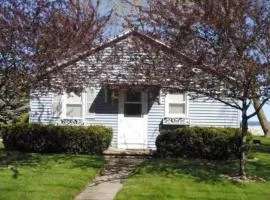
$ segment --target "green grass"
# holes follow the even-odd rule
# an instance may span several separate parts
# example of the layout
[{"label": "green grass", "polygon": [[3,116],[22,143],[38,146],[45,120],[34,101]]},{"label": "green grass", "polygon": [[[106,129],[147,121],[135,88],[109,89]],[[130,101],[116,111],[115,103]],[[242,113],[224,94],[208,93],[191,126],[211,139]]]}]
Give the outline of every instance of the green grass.
[{"label": "green grass", "polygon": [[71,199],[83,189],[94,177],[100,171],[104,164],[103,160],[100,156],[80,155],[54,154],[44,154],[24,153],[7,151],[3,149],[3,146],[0,141],[0,200],[66,200]]},{"label": "green grass", "polygon": [[173,160],[164,160],[152,159],[144,163],[124,185],[123,189],[118,193],[115,199],[118,200],[153,200],[151,199],[160,200],[195,200],[252,200],[256,199],[261,200],[270,200],[270,138],[260,138],[263,144],[259,147],[253,146],[250,157],[254,158],[248,161],[248,175],[258,176],[264,178],[267,182],[235,183],[219,176],[222,174],[233,174],[237,173],[238,167],[238,162],[212,162],[200,160],[189,160],[185,159]]}]

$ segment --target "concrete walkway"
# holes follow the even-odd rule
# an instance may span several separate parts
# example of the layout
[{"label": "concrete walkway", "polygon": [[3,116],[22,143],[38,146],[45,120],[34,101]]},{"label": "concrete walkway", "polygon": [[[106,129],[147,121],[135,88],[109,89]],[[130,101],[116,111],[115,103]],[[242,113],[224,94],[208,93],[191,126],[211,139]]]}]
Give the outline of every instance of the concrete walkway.
[{"label": "concrete walkway", "polygon": [[121,189],[123,184],[129,176],[135,169],[135,168],[147,158],[146,156],[124,156],[118,155],[116,156],[110,155],[105,156],[106,163],[105,167],[100,176],[96,177],[92,184],[86,187],[87,188],[74,199],[77,200],[113,200],[117,192]]},{"label": "concrete walkway", "polygon": [[118,191],[122,188],[122,183],[118,180],[113,182],[113,181],[101,183],[97,185],[88,187],[80,194],[74,199],[78,200],[113,200],[113,199]]}]

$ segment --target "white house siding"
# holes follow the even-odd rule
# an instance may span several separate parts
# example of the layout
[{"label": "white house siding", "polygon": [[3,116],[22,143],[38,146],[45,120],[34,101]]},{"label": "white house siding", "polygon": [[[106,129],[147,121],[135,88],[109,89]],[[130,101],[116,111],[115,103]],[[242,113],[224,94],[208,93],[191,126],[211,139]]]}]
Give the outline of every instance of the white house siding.
[{"label": "white house siding", "polygon": [[30,110],[29,119],[30,123],[37,123],[48,124],[53,122],[52,115],[52,93],[41,94],[41,93],[36,92],[32,92],[30,95]]},{"label": "white house siding", "polygon": [[[110,146],[117,147],[118,117],[118,103],[112,104],[104,102],[105,97],[104,90],[96,89],[97,96],[95,100],[95,113],[94,118],[84,119],[84,124],[86,125],[95,124],[104,125],[112,128],[114,133],[112,142]],[[48,93],[42,95],[32,94],[30,100],[30,123],[53,124],[59,124],[59,119],[53,118],[52,115],[52,93]],[[147,128],[148,132],[147,141],[147,147],[151,149],[155,149],[155,140],[159,133],[160,126],[165,112],[165,99],[162,95],[160,101],[156,100],[148,103],[148,119]]]},{"label": "white house siding", "polygon": [[[239,127],[239,114],[238,110],[229,107],[220,102],[201,99],[194,100],[189,100],[188,109],[188,114],[191,121],[191,126],[205,126],[228,127]],[[95,101],[95,114],[94,118],[84,119],[84,124],[86,125],[95,124],[104,125],[113,129],[113,138],[111,146],[117,147],[118,117],[118,103],[113,104],[104,102],[105,97],[104,90],[96,88],[97,95]],[[30,100],[30,122],[35,123],[50,124],[48,123],[59,124],[59,119],[52,118],[52,94],[48,93],[43,95],[37,95],[32,92]],[[148,103],[148,121],[147,128],[148,132],[147,139],[147,147],[151,149],[155,149],[155,140],[159,133],[165,111],[165,100],[164,96],[160,96],[160,101],[156,100]]]},{"label": "white house siding", "polygon": [[239,127],[240,125],[239,119],[240,119],[239,111],[237,109],[227,106],[223,103],[216,101],[203,98],[199,98],[201,99],[189,100],[189,115],[191,122],[191,126],[205,126],[226,127]]},{"label": "white house siding", "polygon": [[[102,125],[113,128],[113,139],[111,145],[116,147],[117,143],[117,139],[118,109],[118,104],[113,105],[109,103],[105,103],[104,91],[97,88],[96,91],[97,96],[95,100],[95,114],[94,118],[84,119],[84,125],[88,125],[93,124],[98,125]],[[52,93],[43,94],[43,95],[39,94],[39,95],[32,93],[30,100],[30,123],[53,124],[59,124],[60,120],[52,117]]]},{"label": "white house siding", "polygon": [[85,120],[85,124],[96,124],[103,125],[109,127],[111,127],[113,130],[113,137],[112,141],[111,146],[116,147],[117,147],[117,142],[118,122],[118,103],[113,104],[109,103],[105,103],[105,94],[103,89],[96,89],[97,95],[96,99],[95,100],[95,117],[91,119],[87,119]]},{"label": "white house siding", "polygon": [[[220,102],[211,100],[207,100],[200,98],[201,99],[189,100],[188,105],[188,116],[190,119],[190,126],[201,126],[230,127],[239,127],[240,123],[239,122],[239,111],[224,104]],[[160,125],[162,125],[162,120],[165,114],[165,97],[161,96],[160,102],[155,101],[153,104],[149,103],[148,124],[148,148],[155,149],[155,142],[160,130]]]},{"label": "white house siding", "polygon": [[[95,113],[94,118],[84,119],[84,124],[86,125],[95,124],[104,125],[112,128],[114,133],[112,142],[110,146],[117,147],[118,117],[118,103],[112,104],[104,102],[105,97],[104,90],[96,89],[95,109]],[[52,117],[52,93],[42,94],[44,95],[39,94],[39,95],[32,93],[30,100],[30,123],[53,124],[59,124],[60,120]],[[147,141],[147,147],[155,150],[155,142],[156,138],[159,133],[160,126],[165,112],[165,103],[163,95],[159,101],[149,102],[148,107],[148,119],[147,128],[148,132]]]},{"label": "white house siding", "polygon": [[163,116],[164,118],[165,108],[165,100],[164,96],[161,96],[159,101],[149,102],[148,109],[149,107],[148,118],[148,128],[147,126],[148,132],[147,143],[148,148],[153,149],[157,148],[156,147],[155,144],[156,138],[159,134],[160,126],[162,122]]}]

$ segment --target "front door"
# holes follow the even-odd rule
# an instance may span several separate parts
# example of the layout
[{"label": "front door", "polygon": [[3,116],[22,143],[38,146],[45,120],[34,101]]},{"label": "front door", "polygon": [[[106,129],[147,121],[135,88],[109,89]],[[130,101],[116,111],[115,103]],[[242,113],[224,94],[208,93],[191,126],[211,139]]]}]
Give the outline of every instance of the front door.
[{"label": "front door", "polygon": [[143,149],[147,147],[147,93],[143,92],[137,92],[132,91],[128,92],[121,92],[119,100],[119,107],[118,130],[118,148],[131,149]]}]

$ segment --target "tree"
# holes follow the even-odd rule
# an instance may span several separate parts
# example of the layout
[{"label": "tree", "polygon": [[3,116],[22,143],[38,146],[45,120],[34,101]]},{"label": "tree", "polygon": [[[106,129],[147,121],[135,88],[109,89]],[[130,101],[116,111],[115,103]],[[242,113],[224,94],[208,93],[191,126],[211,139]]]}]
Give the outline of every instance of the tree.
[{"label": "tree", "polygon": [[[6,84],[1,87],[0,94],[0,125],[3,124],[7,124],[12,122],[18,118],[22,113],[28,111],[28,107],[27,94],[21,90],[19,94],[18,91],[13,89],[13,81],[15,80],[8,80],[4,78],[8,78],[6,76],[3,78],[6,80]],[[3,73],[4,72],[0,73],[3,74]]]},{"label": "tree", "polygon": [[[77,0],[53,0],[43,1],[21,0],[2,0],[0,6],[0,89],[0,93],[5,95],[1,95],[0,100],[3,104],[0,108],[0,113],[7,113],[4,109],[10,108],[9,104],[17,98],[21,98],[21,94],[27,94],[30,89],[43,88],[60,91],[72,86],[77,87],[71,77],[75,79],[79,77],[70,70],[63,70],[66,66],[74,64],[77,61],[84,55],[86,55],[102,41],[105,28],[110,18],[112,10],[107,13],[99,12],[99,1]],[[64,81],[54,81],[59,78],[66,80]]]},{"label": "tree", "polygon": [[[258,118],[264,133],[264,135],[269,137],[270,135],[270,123],[268,122],[266,117],[262,109],[260,109],[257,114]],[[254,108],[256,111],[259,107],[261,103],[260,100],[260,99],[253,99]]]},{"label": "tree", "polygon": [[105,28],[110,18],[111,13],[98,13],[99,1],[61,0],[46,1],[16,0],[4,0],[0,7],[0,21],[1,69],[8,73],[4,75],[11,74],[16,80],[16,87],[25,87],[29,88],[43,80],[51,78],[49,75],[53,73],[57,75],[63,68],[76,62],[82,54],[87,54],[101,42]]},{"label": "tree", "polygon": [[[270,99],[270,67],[269,63],[270,57],[270,18],[269,5],[268,1],[239,0],[240,1],[228,0],[193,0],[189,1],[181,0],[152,0],[143,5],[134,5],[131,0],[126,2],[136,7],[139,11],[139,15],[131,15],[127,16],[127,25],[138,28],[169,45],[172,53],[179,61],[182,65],[171,63],[165,66],[158,82],[162,85],[171,89],[176,89],[182,91],[188,91],[192,94],[203,95],[222,102],[236,109],[240,110],[242,114],[241,131],[241,149],[239,153],[240,167],[239,174],[242,178],[246,179],[246,170],[245,172],[247,145],[248,120],[259,112],[263,106]],[[251,104],[253,99],[258,99],[261,101],[254,113],[248,115],[247,111]],[[148,78],[156,82],[157,77],[149,76]]]}]

